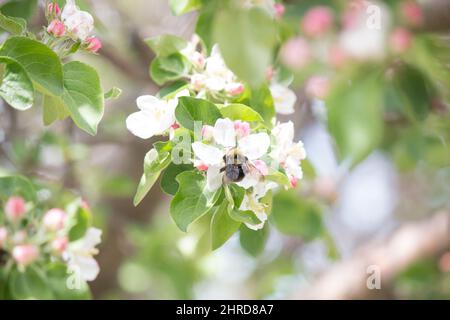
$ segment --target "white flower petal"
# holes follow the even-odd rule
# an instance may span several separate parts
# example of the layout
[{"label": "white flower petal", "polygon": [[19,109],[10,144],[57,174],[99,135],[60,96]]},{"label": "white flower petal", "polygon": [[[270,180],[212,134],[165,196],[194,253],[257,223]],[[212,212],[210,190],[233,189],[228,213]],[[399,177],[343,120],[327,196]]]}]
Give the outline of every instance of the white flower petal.
[{"label": "white flower petal", "polygon": [[265,154],[266,154],[270,145],[270,138],[267,133],[261,132],[262,133],[252,134],[243,138],[239,140],[238,144],[239,146],[239,150],[247,157],[251,160],[255,160],[261,158]]},{"label": "white flower petal", "polygon": [[279,84],[271,84],[270,89],[274,102],[275,108],[277,113],[286,115],[294,113],[294,106],[296,102],[297,98],[294,92],[287,87],[283,86]]},{"label": "white flower petal", "polygon": [[136,100],[137,105],[140,110],[152,112],[157,109],[160,108],[164,108],[166,103],[163,101],[153,96],[149,95],[142,95],[144,96],[139,96]]},{"label": "white flower petal", "polygon": [[215,124],[213,131],[213,135],[215,142],[225,147],[235,147],[236,145],[236,133],[234,127],[234,122],[229,119],[218,119]]},{"label": "white flower petal", "polygon": [[207,191],[212,192],[217,190],[222,184],[223,173],[220,172],[220,167],[218,166],[210,166],[207,171]]},{"label": "white flower petal", "polygon": [[243,189],[248,189],[257,185],[259,181],[259,177],[254,176],[250,174],[247,174],[241,181],[236,183],[239,186],[245,188]]},{"label": "white flower petal", "polygon": [[223,163],[223,160],[224,152],[217,148],[209,145],[207,145],[201,142],[194,142],[192,145],[193,150],[195,155],[207,165],[210,166],[219,165]]},{"label": "white flower petal", "polygon": [[71,254],[73,255],[69,255],[69,259],[68,263],[71,269],[79,273],[82,279],[86,281],[91,281],[95,280],[98,275],[100,271],[99,266],[97,262],[94,258],[90,256],[75,255]]},{"label": "white flower petal", "polygon": [[146,113],[141,111],[132,114],[127,117],[126,122],[126,126],[129,131],[133,134],[139,137],[139,138],[146,139],[150,138],[155,135],[159,133],[155,130],[157,130],[157,125],[154,121],[154,118]]}]

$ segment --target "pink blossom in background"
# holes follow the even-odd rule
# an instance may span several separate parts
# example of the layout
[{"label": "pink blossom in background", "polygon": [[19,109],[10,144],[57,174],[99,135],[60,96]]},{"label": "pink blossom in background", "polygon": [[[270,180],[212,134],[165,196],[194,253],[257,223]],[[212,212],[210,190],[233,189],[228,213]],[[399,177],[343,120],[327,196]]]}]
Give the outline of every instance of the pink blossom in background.
[{"label": "pink blossom in background", "polygon": [[311,52],[310,47],[307,41],[301,37],[297,37],[289,40],[285,43],[281,49],[280,54],[280,59],[286,66],[291,68],[295,70],[299,70],[306,66],[310,62],[311,58]]},{"label": "pink blossom in background", "polygon": [[5,214],[8,219],[12,221],[17,221],[21,219],[25,214],[26,210],[25,206],[25,202],[23,198],[19,197],[10,197],[6,203],[5,208]]},{"label": "pink blossom in background", "polygon": [[396,53],[403,53],[407,51],[411,46],[412,42],[412,35],[407,29],[399,27],[393,31],[390,37],[390,43],[392,51]]},{"label": "pink blossom in background", "polygon": [[307,36],[312,37],[318,37],[329,31],[331,29],[333,22],[333,14],[331,10],[327,7],[323,6],[317,6],[307,11],[303,18],[301,22],[301,29]]},{"label": "pink blossom in background", "polygon": [[102,43],[101,42],[98,38],[94,37],[90,37],[86,39],[87,46],[87,50],[93,53],[97,53],[102,47]]},{"label": "pink blossom in background", "polygon": [[65,33],[65,28],[64,24],[60,21],[56,19],[52,21],[51,22],[47,28],[47,32],[54,35],[56,37],[60,37],[64,35]]},{"label": "pink blossom in background", "polygon": [[400,12],[402,17],[406,22],[412,26],[416,26],[417,27],[423,25],[424,20],[423,13],[422,9],[416,1],[405,1],[401,4],[400,8]]},{"label": "pink blossom in background", "polygon": [[19,245],[14,247],[12,251],[12,255],[14,259],[19,265],[26,266],[33,262],[38,258],[39,252],[38,248],[36,246],[26,244],[28,245]]},{"label": "pink blossom in background", "polygon": [[330,84],[329,78],[325,76],[315,75],[317,76],[313,76],[307,81],[306,88],[306,94],[312,98],[323,99],[327,96],[328,92],[329,92]]}]

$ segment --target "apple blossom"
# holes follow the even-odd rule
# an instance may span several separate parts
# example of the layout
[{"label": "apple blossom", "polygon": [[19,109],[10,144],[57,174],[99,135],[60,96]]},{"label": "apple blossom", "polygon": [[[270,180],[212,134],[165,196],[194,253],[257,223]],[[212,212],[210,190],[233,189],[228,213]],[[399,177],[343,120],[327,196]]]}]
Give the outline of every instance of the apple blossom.
[{"label": "apple blossom", "polygon": [[275,13],[275,17],[278,19],[281,19],[285,12],[285,8],[283,4],[279,3],[275,3],[274,6]]},{"label": "apple blossom", "polygon": [[410,25],[416,27],[423,25],[424,19],[423,12],[421,7],[416,1],[412,0],[408,0],[403,2],[402,2],[400,6],[400,12],[403,19]]},{"label": "apple blossom", "polygon": [[192,65],[196,68],[203,69],[206,61],[203,53],[197,51],[197,48],[200,42],[200,39],[195,33],[187,44],[186,47],[181,50],[180,51],[181,54],[185,56]]},{"label": "apple blossom", "polygon": [[51,209],[44,215],[43,220],[43,224],[47,230],[55,232],[64,228],[67,216],[66,212],[58,208],[54,208],[52,209]]},{"label": "apple blossom", "polygon": [[91,14],[85,11],[79,10],[75,3],[75,0],[67,0],[62,12],[61,18],[68,30],[76,37],[82,41],[86,40],[86,39],[94,29],[94,20]]},{"label": "apple blossom", "polygon": [[4,245],[7,239],[8,235],[8,230],[4,227],[0,227],[0,247],[1,249]]},{"label": "apple blossom", "polygon": [[52,250],[57,253],[62,254],[66,249],[69,242],[69,239],[65,236],[61,237],[59,237],[53,240],[51,244]]},{"label": "apple blossom", "polygon": [[255,213],[255,214],[260,221],[260,223],[255,225],[249,223],[245,223],[247,227],[253,230],[258,230],[263,228],[265,223],[268,217],[268,206],[260,201],[267,193],[269,191],[277,188],[277,184],[273,182],[260,181],[254,187],[251,193],[247,193],[244,197],[239,209],[243,211],[250,210]]},{"label": "apple blossom", "polygon": [[230,83],[225,86],[225,90],[229,95],[234,96],[239,95],[244,92],[244,86],[242,83],[236,82],[232,82],[234,83]]},{"label": "apple blossom", "polygon": [[202,139],[205,140],[209,140],[213,138],[213,135],[214,127],[208,125],[204,125],[201,130]]},{"label": "apple blossom", "polygon": [[25,202],[23,198],[21,197],[13,196],[8,199],[4,208],[6,217],[11,221],[15,222],[16,221],[20,220],[25,215],[26,211]]},{"label": "apple blossom", "polygon": [[93,53],[97,53],[102,47],[102,43],[98,38],[91,36],[93,37],[88,37],[86,40],[86,45],[87,45],[86,49],[91,52]]},{"label": "apple blossom", "polygon": [[[303,175],[302,169],[299,163],[306,158],[306,154],[303,143],[300,141],[296,143],[293,142],[294,136],[294,125],[291,121],[284,123],[279,123],[270,131],[275,138],[275,143],[270,154],[273,159],[277,161],[284,169],[287,175],[291,180],[291,184],[295,185],[297,180],[302,179]],[[291,179],[295,177],[295,181]]]},{"label": "apple blossom", "polygon": [[313,76],[307,81],[305,90],[307,95],[312,98],[314,98],[322,100],[326,97],[329,91],[330,87],[330,82],[328,77],[324,76],[316,75],[317,76]]},{"label": "apple blossom", "polygon": [[237,121],[234,121],[234,127],[236,132],[236,136],[239,137],[244,137],[249,135],[250,133],[250,126],[248,122],[244,122],[239,120],[235,120]]},{"label": "apple blossom", "polygon": [[[258,160],[266,154],[270,146],[270,138],[268,134],[264,132],[255,133],[240,137],[236,134],[235,123],[227,118],[217,120],[214,126],[213,133],[214,144],[208,144],[198,141],[193,143],[192,146],[196,158],[208,166],[207,175],[207,187],[208,191],[215,191],[222,185],[224,173],[220,171],[225,165],[224,157],[227,151],[233,148],[237,148],[249,161]],[[258,178],[251,174],[247,174],[242,181],[235,184],[247,189],[253,186],[258,182]]]},{"label": "apple blossom", "polygon": [[393,52],[398,53],[403,53],[407,51],[411,46],[412,40],[412,36],[410,32],[406,29],[400,27],[395,29],[392,33],[390,37],[390,41],[391,47]]},{"label": "apple blossom", "polygon": [[148,139],[156,135],[163,135],[168,131],[175,122],[175,117],[174,112],[178,102],[178,98],[182,96],[189,96],[189,91],[185,89],[177,93],[174,98],[167,100],[162,99],[149,95],[141,96],[137,98],[137,105],[140,110],[128,116],[126,120],[126,125],[128,130],[135,135],[143,139]]},{"label": "apple blossom", "polygon": [[47,9],[47,15],[54,17],[55,16],[59,16],[61,12],[61,10],[58,4],[51,2],[53,3],[49,3]]},{"label": "apple blossom", "polygon": [[270,91],[273,98],[275,109],[277,113],[281,114],[286,115],[294,113],[294,108],[297,98],[295,93],[287,87],[273,82],[270,86]]},{"label": "apple blossom", "polygon": [[26,266],[30,264],[36,260],[38,258],[39,254],[39,250],[36,246],[29,244],[25,244],[23,245],[18,245],[13,248],[12,252],[12,256],[17,263],[22,266]]},{"label": "apple blossom", "polygon": [[95,247],[101,243],[101,237],[102,231],[99,229],[90,227],[87,231],[84,237],[67,245],[67,249],[63,253],[63,258],[68,264],[69,268],[79,271],[83,280],[88,281],[94,281],[100,270],[97,261],[92,257],[98,253],[98,251]]},{"label": "apple blossom", "polygon": [[280,51],[280,58],[283,64],[287,65],[286,66],[295,70],[301,70],[310,62],[311,58],[311,50],[309,45],[307,41],[301,37],[297,37],[289,40],[283,45]]},{"label": "apple blossom", "polygon": [[318,37],[329,31],[332,26],[333,22],[333,16],[332,12],[328,7],[324,6],[316,6],[307,11],[302,20],[301,25],[303,31],[307,36],[312,37]]},{"label": "apple blossom", "polygon": [[55,19],[51,21],[51,22],[47,28],[47,32],[54,35],[56,37],[60,37],[64,35],[65,33],[65,27],[63,23],[59,20]]}]

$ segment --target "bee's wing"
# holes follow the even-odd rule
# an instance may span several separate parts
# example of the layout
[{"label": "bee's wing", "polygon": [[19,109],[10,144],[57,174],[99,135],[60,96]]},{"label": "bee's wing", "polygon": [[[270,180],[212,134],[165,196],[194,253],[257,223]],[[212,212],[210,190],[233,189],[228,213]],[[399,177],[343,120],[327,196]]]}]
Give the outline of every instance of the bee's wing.
[{"label": "bee's wing", "polygon": [[259,170],[255,167],[251,161],[246,161],[242,166],[245,175],[250,175],[260,180],[263,179],[263,176]]}]

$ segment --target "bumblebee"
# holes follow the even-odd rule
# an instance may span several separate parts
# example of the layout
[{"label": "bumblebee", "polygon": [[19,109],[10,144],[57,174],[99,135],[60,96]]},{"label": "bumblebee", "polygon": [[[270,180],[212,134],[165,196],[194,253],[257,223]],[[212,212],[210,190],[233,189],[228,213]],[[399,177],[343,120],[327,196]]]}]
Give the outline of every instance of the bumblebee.
[{"label": "bumblebee", "polygon": [[242,181],[246,175],[251,174],[259,178],[262,176],[259,171],[246,156],[239,152],[238,148],[232,148],[224,155],[223,159],[225,163],[224,167],[220,169],[220,172],[224,172],[224,176],[223,179],[225,183],[238,182]]}]

